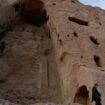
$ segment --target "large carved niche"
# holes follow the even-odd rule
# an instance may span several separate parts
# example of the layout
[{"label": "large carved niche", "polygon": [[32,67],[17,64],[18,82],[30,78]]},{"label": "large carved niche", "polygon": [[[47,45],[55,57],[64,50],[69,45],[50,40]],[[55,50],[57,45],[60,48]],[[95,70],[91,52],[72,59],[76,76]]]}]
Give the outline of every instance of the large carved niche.
[{"label": "large carved niche", "polygon": [[21,15],[22,19],[29,23],[34,24],[32,25],[40,26],[47,22],[47,21],[49,17],[47,15],[47,11],[46,10],[43,2],[39,0],[27,0],[26,2],[22,4],[21,13]]}]

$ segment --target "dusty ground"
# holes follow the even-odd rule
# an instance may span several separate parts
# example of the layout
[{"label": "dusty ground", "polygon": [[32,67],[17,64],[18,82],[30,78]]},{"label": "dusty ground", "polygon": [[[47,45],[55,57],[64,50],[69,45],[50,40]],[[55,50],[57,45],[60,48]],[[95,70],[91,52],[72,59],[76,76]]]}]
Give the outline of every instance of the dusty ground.
[{"label": "dusty ground", "polygon": [[57,77],[56,66],[54,63],[54,59],[53,61],[54,56],[50,40],[47,36],[45,32],[43,27],[39,28],[26,24],[20,23],[10,31],[9,31],[4,39],[3,39],[6,43],[6,48],[3,55],[0,58],[0,98],[2,98],[8,100],[12,102],[24,104],[30,104],[38,102],[52,102],[59,103],[60,101],[60,89],[58,85],[57,84]]}]

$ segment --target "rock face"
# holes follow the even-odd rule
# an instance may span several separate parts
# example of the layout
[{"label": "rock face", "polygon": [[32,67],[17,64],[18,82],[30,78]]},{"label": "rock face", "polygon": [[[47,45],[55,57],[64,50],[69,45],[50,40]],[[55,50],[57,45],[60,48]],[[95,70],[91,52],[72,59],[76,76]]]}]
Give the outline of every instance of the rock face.
[{"label": "rock face", "polygon": [[[71,105],[96,105],[92,100],[92,89],[95,83],[98,84],[101,91],[101,100],[102,105],[105,105],[105,90],[104,92],[105,84],[105,44],[104,46],[105,38],[104,34],[105,26],[105,11],[98,8],[94,8],[90,6],[86,6],[80,3],[76,0],[42,0],[44,7],[47,11],[49,18],[48,22],[43,26],[39,28],[33,26],[25,23],[24,22],[8,31],[3,39],[7,44],[4,54],[4,56],[1,56],[0,63],[0,82],[1,80],[0,87],[0,98],[6,99],[15,103],[26,104],[44,105],[44,103],[50,105],[49,102],[51,102],[55,104],[59,103],[63,103]],[[13,5],[9,5],[11,9],[10,12],[15,13],[12,22],[16,18],[15,16],[19,17],[21,7],[17,13],[14,7],[14,2]],[[6,15],[4,14],[5,19],[0,17],[0,23],[2,27],[4,23],[9,27],[7,24],[12,21],[6,19],[9,14]],[[31,8],[29,7],[24,10],[28,15],[31,12],[36,15],[36,7]],[[7,8],[4,6],[1,7],[5,10]],[[23,2],[15,2],[20,4]],[[4,11],[0,14],[5,13]],[[37,4],[37,2],[33,1]]]},{"label": "rock face", "polygon": [[[92,104],[91,100],[92,88],[95,83],[98,83],[101,90],[102,102],[103,105],[105,103],[104,94],[105,96],[104,89],[105,86],[104,81],[104,57],[105,53],[104,48],[104,23],[105,11],[98,8],[94,8],[82,5],[77,1],[63,0],[60,2],[54,2],[56,5],[49,3],[47,9],[48,9],[48,13],[50,17],[50,20],[48,24],[48,27],[51,33],[51,36],[52,40],[55,50],[56,60],[58,67],[59,74],[61,82],[61,88],[63,96],[64,101],[69,103],[79,103],[85,105],[90,105]],[[84,89],[88,91],[86,92],[87,91],[82,92],[81,89],[85,85]],[[78,92],[79,90],[79,95],[77,94]]]}]

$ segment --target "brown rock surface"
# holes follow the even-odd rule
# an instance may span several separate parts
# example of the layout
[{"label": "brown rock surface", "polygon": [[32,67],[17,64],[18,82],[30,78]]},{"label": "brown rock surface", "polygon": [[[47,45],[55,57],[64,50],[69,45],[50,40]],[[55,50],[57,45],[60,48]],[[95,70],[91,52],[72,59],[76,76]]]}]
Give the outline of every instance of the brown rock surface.
[{"label": "brown rock surface", "polygon": [[[92,99],[92,88],[95,83],[98,83],[100,88],[101,92],[102,105],[104,105],[105,101],[105,90],[104,92],[105,84],[105,44],[104,46],[105,38],[104,34],[105,28],[105,11],[98,8],[94,8],[90,6],[86,6],[80,3],[76,0],[42,0],[49,16],[49,21],[42,27],[36,27],[28,24],[22,23],[18,25],[18,24],[10,31],[6,35],[3,40],[6,41],[7,45],[3,55],[0,60],[0,68],[2,68],[0,71],[0,97],[7,100],[23,104],[48,105],[50,101],[53,104],[59,103],[63,103],[71,105],[94,105],[95,103],[91,101]],[[0,23],[8,23],[4,17],[3,22],[0,16]],[[29,9],[32,11],[35,9],[28,7],[28,11]],[[39,16],[41,16],[41,12],[39,12]],[[38,3],[34,1],[36,4]],[[25,10],[27,11],[27,7]]]},{"label": "brown rock surface", "polygon": [[56,80],[57,82],[55,75],[56,77],[55,65],[53,59],[53,51],[50,42],[50,40],[45,33],[44,28],[42,27],[40,28],[34,27],[30,25],[22,23],[13,28],[12,31],[9,31],[4,39],[3,39],[6,43],[6,48],[3,55],[0,59],[0,68],[2,68],[0,72],[0,97],[1,97],[12,102],[23,103],[28,103],[26,104],[31,103],[29,104],[42,101],[43,102],[49,101],[54,102],[59,102],[59,98],[57,99],[56,99],[58,96],[58,91],[56,85]]},{"label": "brown rock surface", "polygon": [[[91,99],[91,92],[92,86],[96,83],[98,83],[102,91],[103,91],[102,87],[104,87],[104,82],[102,85],[101,81],[104,81],[104,79],[100,80],[99,76],[93,76],[91,70],[94,70],[94,72],[98,72],[98,75],[102,75],[100,69],[104,68],[104,41],[104,23],[105,11],[98,8],[93,8],[89,6],[85,6],[75,1],[74,2],[67,0],[60,2],[56,2],[56,5],[48,5],[48,13],[50,17],[50,22],[49,20],[48,26],[50,30],[52,39],[53,40],[53,44],[55,48],[57,64],[58,64],[58,69],[60,76],[62,92],[65,102],[70,102],[70,103],[74,102],[74,98],[73,93],[75,96],[75,91],[79,89],[77,88],[85,85],[86,86],[88,90],[90,95],[89,98],[89,102],[88,99],[84,99],[86,103],[82,104],[85,105],[90,105],[92,104]],[[79,71],[82,66],[87,67],[86,71],[84,68],[82,72],[78,74]],[[104,104],[104,97],[102,94],[102,104]],[[103,76],[104,74],[104,69],[103,71]]]}]

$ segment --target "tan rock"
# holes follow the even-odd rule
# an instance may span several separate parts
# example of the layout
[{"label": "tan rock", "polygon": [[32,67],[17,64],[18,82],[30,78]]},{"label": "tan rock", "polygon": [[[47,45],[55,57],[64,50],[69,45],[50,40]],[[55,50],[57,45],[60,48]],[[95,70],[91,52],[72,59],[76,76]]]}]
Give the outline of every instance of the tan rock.
[{"label": "tan rock", "polygon": [[[36,27],[23,22],[19,22],[16,26],[9,31],[3,39],[7,44],[6,48],[4,52],[4,56],[1,57],[0,62],[0,80],[6,80],[0,83],[0,97],[11,101],[24,104],[41,105],[54,105],[62,103],[66,104],[75,105],[93,105],[96,103],[92,102],[92,88],[95,83],[98,83],[100,88],[101,92],[102,105],[104,105],[105,101],[105,69],[105,37],[104,33],[105,29],[105,11],[99,8],[95,8],[81,4],[78,0],[42,0],[42,2],[37,0],[32,2],[28,1],[21,1],[25,4],[19,11],[15,11],[14,3],[10,0],[6,2],[6,4],[2,1],[0,4],[3,4],[0,8],[0,25],[4,28],[12,27],[11,23],[15,23],[16,18],[20,15],[22,9],[23,17],[26,18],[31,17],[32,20],[31,23],[35,20],[37,16],[42,17],[43,8],[46,9],[49,18],[48,22],[41,27]],[[23,4],[20,2],[21,6]]]}]

